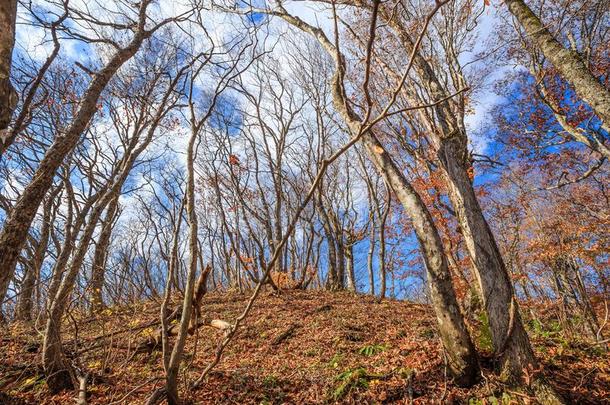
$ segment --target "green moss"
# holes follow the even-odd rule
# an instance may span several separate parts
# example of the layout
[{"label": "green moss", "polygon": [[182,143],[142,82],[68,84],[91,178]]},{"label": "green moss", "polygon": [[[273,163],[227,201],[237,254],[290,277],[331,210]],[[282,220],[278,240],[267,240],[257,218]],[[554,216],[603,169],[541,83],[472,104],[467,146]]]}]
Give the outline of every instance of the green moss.
[{"label": "green moss", "polygon": [[478,315],[478,319],[480,323],[478,338],[478,344],[479,348],[485,351],[492,352],[493,350],[493,344],[489,322],[486,312],[482,312]]}]

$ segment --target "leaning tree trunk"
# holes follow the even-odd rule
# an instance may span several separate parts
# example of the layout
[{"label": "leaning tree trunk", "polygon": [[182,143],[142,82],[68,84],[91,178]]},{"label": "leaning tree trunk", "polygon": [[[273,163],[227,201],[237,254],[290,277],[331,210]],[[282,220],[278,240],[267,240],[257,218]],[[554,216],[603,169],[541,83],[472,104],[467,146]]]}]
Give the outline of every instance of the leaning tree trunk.
[{"label": "leaning tree trunk", "polygon": [[[469,174],[470,164],[468,160],[467,139],[458,118],[447,101],[434,106],[441,134],[436,136],[434,142],[438,148],[437,154],[446,176],[449,189],[449,197],[456,212],[469,255],[473,263],[484,306],[488,315],[494,348],[499,359],[500,367],[507,379],[518,381],[526,368],[536,364],[529,340],[522,323],[514,295],[511,281],[493,235],[479,205]],[[433,68],[418,51],[414,56],[414,67],[435,100],[442,100],[448,96],[442,84],[436,76]],[[406,27],[390,13],[383,11],[382,16],[398,35],[405,49],[413,51],[414,44]],[[428,122],[427,125],[434,135],[434,123]]]},{"label": "leaning tree trunk", "polygon": [[527,35],[561,75],[565,79],[571,83],[579,97],[589,105],[606,125],[610,122],[610,93],[591,72],[577,53],[565,47],[555,38],[541,21],[532,11],[523,0],[504,0],[509,10],[518,21]]},{"label": "leaning tree trunk", "polygon": [[[89,209],[90,204],[95,204],[91,210],[87,223],[80,237],[79,244],[61,282],[54,293],[56,286],[61,277],[61,271],[64,266],[55,266],[54,280],[50,289],[48,310],[49,316],[46,327],[43,349],[43,363],[49,389],[55,393],[73,387],[74,375],[73,369],[64,357],[61,340],[61,322],[66,309],[77,278],[82,266],[94,232],[104,211],[112,202],[117,203],[123,186],[138,156],[152,140],[152,136],[163,115],[163,108],[159,108],[142,144],[138,144],[139,136],[134,137],[119,164],[120,170],[109,179],[104,193],[87,202],[87,207],[81,211],[75,222],[82,223],[84,217]],[[67,260],[70,250],[67,244],[60,255],[63,260]],[[77,234],[71,235],[67,235],[75,238]],[[117,209],[111,207],[109,211]]]},{"label": "leaning tree trunk", "polygon": [[[409,216],[420,246],[423,256],[431,302],[437,318],[439,333],[448,357],[448,367],[457,384],[467,386],[472,384],[479,378],[479,368],[477,355],[460,312],[441,238],[430,213],[418,194],[388,154],[374,133],[370,130],[362,134],[361,141],[375,167],[403,207],[405,212]],[[333,97],[334,105],[353,133],[360,133],[361,118],[343,102],[340,73],[336,72],[333,82]]]},{"label": "leaning tree trunk", "polygon": [[[461,385],[470,385],[478,379],[479,370],[476,352],[466,328],[463,317],[460,312],[442,242],[430,213],[417,193],[403,175],[373,133],[368,133],[363,136],[363,143],[369,155],[375,166],[395,194],[410,218],[422,251],[427,277],[430,296],[438,323],[440,336],[448,356],[448,366],[457,383]],[[352,130],[358,130],[359,123],[352,123]]]},{"label": "leaning tree trunk", "polygon": [[186,216],[189,227],[189,265],[184,294],[182,311],[178,334],[169,359],[166,369],[166,388],[168,404],[173,405],[180,405],[180,400],[178,390],[178,376],[189,325],[191,318],[195,286],[195,278],[197,270],[198,250],[198,225],[197,216],[195,210],[195,181],[194,174],[195,144],[198,134],[194,124],[192,122],[191,135],[187,150],[187,175],[186,200]]},{"label": "leaning tree trunk", "polygon": [[92,210],[87,223],[80,237],[79,244],[65,272],[64,277],[55,294],[49,299],[48,314],[43,345],[43,363],[47,385],[52,393],[58,393],[64,390],[73,389],[75,380],[72,366],[65,360],[61,339],[61,333],[62,319],[68,305],[70,297],[86,255],[89,249],[89,245],[95,229],[103,211],[116,191],[117,184],[101,198]]},{"label": "leaning tree trunk", "polygon": [[0,4],[0,143],[4,143],[5,137],[5,133],[10,123],[13,111],[16,106],[18,100],[18,96],[10,81],[12,61],[12,57],[15,40],[15,28],[17,8],[17,0],[3,0]]}]

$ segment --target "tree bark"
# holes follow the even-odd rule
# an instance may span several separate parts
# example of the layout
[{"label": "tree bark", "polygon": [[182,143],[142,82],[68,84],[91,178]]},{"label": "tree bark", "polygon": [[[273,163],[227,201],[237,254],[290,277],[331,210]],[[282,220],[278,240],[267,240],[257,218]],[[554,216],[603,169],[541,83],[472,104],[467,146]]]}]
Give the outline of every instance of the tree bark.
[{"label": "tree bark", "polygon": [[191,318],[195,286],[195,278],[197,270],[198,250],[198,223],[195,208],[195,180],[194,175],[195,143],[198,136],[198,130],[194,122],[193,104],[190,105],[192,116],[191,131],[191,135],[187,149],[187,161],[186,212],[186,216],[189,227],[189,264],[184,294],[181,318],[178,334],[169,359],[166,369],[166,387],[168,403],[171,405],[180,405],[180,400],[178,390],[178,377],[179,369],[186,340],[188,328]]},{"label": "tree bark", "polygon": [[387,284],[387,268],[385,260],[386,252],[386,245],[385,228],[387,220],[391,207],[391,193],[388,188],[388,194],[386,204],[382,213],[380,213],[379,238],[379,248],[378,252],[379,258],[379,266],[380,288],[379,298],[381,299],[385,298],[386,294]]},{"label": "tree bark", "polygon": [[13,112],[18,100],[18,96],[10,81],[11,73],[13,49],[15,43],[17,4],[17,0],[3,0],[0,4],[0,142],[4,143],[6,131],[10,123]]},{"label": "tree bark", "polygon": [[371,228],[369,238],[369,247],[367,257],[367,266],[369,278],[370,290],[370,294],[375,297],[375,282],[373,264],[373,257],[375,249],[376,240],[375,233],[375,219],[372,215],[371,222]]},{"label": "tree bark", "polygon": [[373,134],[366,134],[363,138],[363,142],[373,163],[402,204],[405,212],[409,215],[422,251],[425,265],[430,296],[439,326],[439,332],[449,359],[448,366],[459,385],[469,385],[477,381],[479,370],[476,353],[460,312],[452,282],[447,260],[444,253],[442,242],[430,213],[419,196],[394,163]]},{"label": "tree bark", "polygon": [[40,235],[36,248],[33,255],[26,268],[26,274],[20,290],[16,311],[16,319],[24,321],[32,321],[33,313],[34,295],[36,283],[39,277],[40,273],[47,250],[49,240],[51,224],[51,215],[55,194],[48,199],[45,205]]},{"label": "tree bark", "polygon": [[53,393],[58,393],[65,390],[74,388],[73,370],[64,357],[61,339],[61,333],[62,319],[68,305],[72,291],[86,255],[93,234],[103,211],[116,191],[111,189],[96,205],[92,210],[87,223],[83,231],[76,251],[55,294],[49,298],[48,315],[44,337],[43,348],[43,364],[49,390]]},{"label": "tree bark", "polygon": [[[76,222],[82,221],[87,212],[90,205],[94,204],[85,227],[79,239],[79,244],[60,284],[56,286],[61,278],[61,270],[64,266],[59,267],[55,266],[55,272],[49,294],[49,303],[47,307],[49,315],[46,326],[43,348],[43,363],[49,388],[52,392],[56,393],[62,390],[72,388],[74,379],[69,380],[64,378],[66,373],[72,376],[73,372],[70,365],[63,358],[61,339],[61,322],[69,301],[70,296],[89,247],[94,232],[105,209],[113,202],[117,203],[123,186],[140,153],[151,143],[156,128],[167,111],[167,102],[178,79],[176,78],[170,84],[161,104],[149,126],[144,139],[139,143],[141,132],[137,131],[129,143],[121,160],[116,163],[116,168],[100,193],[96,193],[94,198],[88,200],[86,208],[81,210]],[[71,245],[65,245],[60,257],[67,261],[72,249]],[[69,179],[66,183],[66,188],[70,190]],[[76,238],[75,231],[71,237]],[[57,379],[54,374],[60,375]]]},{"label": "tree bark", "polygon": [[346,266],[347,284],[348,290],[352,292],[356,292],[355,272],[354,265],[354,253],[353,244],[349,243],[346,247],[345,252]]},{"label": "tree bark", "polygon": [[578,96],[590,106],[605,124],[610,123],[610,93],[590,71],[577,53],[565,47],[555,38],[541,21],[532,11],[523,0],[503,0],[509,10],[517,20],[528,36],[563,77],[572,84]]},{"label": "tree bark", "polygon": [[[468,159],[467,136],[460,122],[460,117],[453,111],[449,102],[444,102],[434,107],[439,128],[435,131],[433,122],[427,123],[437,148],[437,155],[447,179],[449,190],[449,197],[456,213],[468,251],[473,263],[484,306],[489,320],[493,343],[502,373],[507,380],[519,380],[525,368],[536,365],[536,361],[520,317],[511,282],[494,237],[479,205],[469,173],[472,168]],[[414,57],[414,67],[435,100],[441,100],[449,96],[437,77],[431,65],[418,51]],[[391,13],[384,11],[381,16],[397,34],[406,50],[411,53],[415,45],[402,21]]]},{"label": "tree bark", "polygon": [[113,198],[109,204],[99,237],[94,252],[91,278],[89,286],[90,292],[90,308],[91,312],[96,312],[105,308],[105,304],[103,298],[103,292],[105,277],[105,271],[111,235],[119,206],[119,194]]},{"label": "tree bark", "polygon": [[333,291],[339,289],[337,258],[337,246],[335,242],[335,238],[328,213],[323,205],[322,199],[320,195],[319,200],[318,209],[322,217],[322,224],[326,238],[328,257],[327,259],[328,267],[326,285],[326,289]]},{"label": "tree bark", "polygon": [[494,348],[503,377],[508,380],[518,380],[526,367],[535,367],[536,361],[527,334],[522,323],[512,285],[502,257],[493,235],[479,205],[468,171],[469,164],[465,158],[465,146],[460,137],[442,139],[438,155],[449,180],[449,195],[458,218],[466,246],[475,268],[475,273],[482,296],[482,302],[488,316]]}]

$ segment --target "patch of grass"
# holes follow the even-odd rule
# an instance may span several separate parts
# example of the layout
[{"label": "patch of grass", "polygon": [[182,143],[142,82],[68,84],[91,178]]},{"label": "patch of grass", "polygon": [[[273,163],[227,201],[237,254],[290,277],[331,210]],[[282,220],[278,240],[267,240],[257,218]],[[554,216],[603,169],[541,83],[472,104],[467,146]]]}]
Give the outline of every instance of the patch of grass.
[{"label": "patch of grass", "polygon": [[333,401],[337,401],[345,397],[348,393],[354,389],[363,388],[368,388],[369,382],[369,377],[366,369],[362,367],[358,367],[358,368],[347,370],[338,375],[336,379],[339,383],[332,393],[331,398]]},{"label": "patch of grass", "polygon": [[340,353],[336,353],[331,359],[329,362],[329,366],[333,368],[337,368],[340,364],[344,357],[344,354]]},{"label": "patch of grass", "polygon": [[18,388],[17,391],[24,392],[30,391],[35,389],[40,388],[45,384],[45,379],[44,375],[35,375],[31,377],[22,382]]},{"label": "patch of grass", "polygon": [[278,378],[274,375],[267,375],[263,380],[263,385],[264,387],[269,389],[277,387],[279,382]]},{"label": "patch of grass", "polygon": [[552,341],[563,346],[568,346],[568,341],[564,338],[563,328],[561,324],[558,320],[551,320],[547,323],[543,324],[536,320],[532,320],[530,323],[531,332],[534,337],[541,338],[547,340]]},{"label": "patch of grass", "polygon": [[369,357],[377,354],[382,352],[386,350],[386,346],[384,345],[372,344],[374,345],[367,345],[360,348],[358,352],[362,355]]},{"label": "patch of grass", "polygon": [[491,396],[480,398],[470,398],[467,405],[507,405],[517,403],[514,397],[507,393],[502,393],[502,395],[498,397],[496,396]]}]

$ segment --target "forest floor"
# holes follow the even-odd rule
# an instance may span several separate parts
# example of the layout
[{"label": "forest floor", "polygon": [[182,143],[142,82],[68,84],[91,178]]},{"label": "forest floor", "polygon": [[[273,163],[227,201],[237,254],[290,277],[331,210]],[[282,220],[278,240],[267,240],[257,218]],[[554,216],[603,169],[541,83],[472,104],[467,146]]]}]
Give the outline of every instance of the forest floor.
[{"label": "forest floor", "polygon": [[[493,374],[491,360],[483,359],[483,376],[479,384],[469,389],[459,389],[446,378],[442,350],[431,311],[427,306],[389,299],[378,302],[371,297],[342,293],[287,291],[278,295],[263,291],[247,320],[225,352],[221,362],[198,389],[187,394],[192,404],[236,404],[411,403],[459,403],[478,404],[533,403],[527,396],[502,385]],[[87,387],[89,404],[141,404],[162,382],[163,371],[160,351],[135,354],[133,349],[139,342],[153,334],[157,326],[150,326],[158,317],[159,303],[151,301],[118,308],[110,308],[95,317],[72,314],[65,326],[63,340],[68,352],[92,376]],[[530,334],[546,378],[570,402],[579,404],[610,403],[610,357],[598,347],[578,341],[566,341],[554,327],[537,325]],[[74,404],[75,392],[68,392],[53,396],[47,391],[40,366],[41,336],[28,325],[12,324],[0,334],[0,404]],[[212,359],[222,332],[203,326],[189,339],[182,375],[193,381]],[[204,299],[202,309],[206,315],[231,322],[243,309],[248,298],[245,293],[208,294]],[[476,344],[484,351],[489,344],[487,337],[479,333]]]}]

